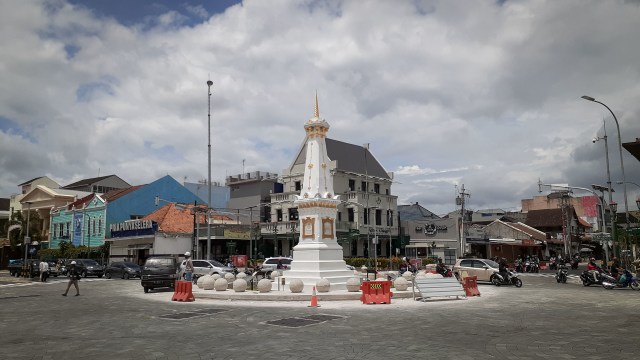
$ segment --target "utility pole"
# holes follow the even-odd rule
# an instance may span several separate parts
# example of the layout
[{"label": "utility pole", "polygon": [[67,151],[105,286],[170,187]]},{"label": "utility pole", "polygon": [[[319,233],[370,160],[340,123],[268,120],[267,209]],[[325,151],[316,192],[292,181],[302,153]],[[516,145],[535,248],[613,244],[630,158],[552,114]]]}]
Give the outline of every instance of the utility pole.
[{"label": "utility pole", "polygon": [[463,184],[456,200],[456,204],[461,206],[461,223],[459,227],[460,239],[459,238],[460,244],[460,256],[463,257],[465,253],[466,247],[466,239],[464,231],[465,231],[464,222],[465,224],[465,197],[470,197],[470,194],[465,192],[464,184]]}]

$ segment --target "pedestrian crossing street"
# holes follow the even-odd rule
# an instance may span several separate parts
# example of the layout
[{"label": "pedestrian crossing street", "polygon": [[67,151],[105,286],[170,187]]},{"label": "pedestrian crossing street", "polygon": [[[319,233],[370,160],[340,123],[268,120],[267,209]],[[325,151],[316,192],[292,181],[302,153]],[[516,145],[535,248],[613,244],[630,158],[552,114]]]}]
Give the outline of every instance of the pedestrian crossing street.
[{"label": "pedestrian crossing street", "polygon": [[[44,283],[37,280],[29,282],[20,282],[4,284],[0,284],[0,288],[12,288],[16,287],[37,286],[35,285],[41,286],[54,284],[61,283],[65,283],[68,281],[68,277],[60,277],[58,278],[50,278]],[[80,280],[80,283],[89,282],[93,282],[110,281],[113,279],[99,278],[84,278]]]}]

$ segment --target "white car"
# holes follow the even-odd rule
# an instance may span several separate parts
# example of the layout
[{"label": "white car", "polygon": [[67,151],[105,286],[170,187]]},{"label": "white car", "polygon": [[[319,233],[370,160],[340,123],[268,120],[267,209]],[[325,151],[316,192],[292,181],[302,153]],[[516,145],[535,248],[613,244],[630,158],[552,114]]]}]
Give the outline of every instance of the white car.
[{"label": "white car", "polygon": [[[194,270],[193,274],[202,276],[203,275],[209,275],[218,274],[223,276],[227,273],[233,273],[234,269],[226,266],[223,264],[215,260],[192,260]],[[180,272],[183,273],[185,268],[186,260],[182,260],[180,267]]]},{"label": "white car", "polygon": [[[261,269],[264,272],[270,272],[277,269],[280,270],[289,270],[291,266],[292,258],[290,257],[271,257],[264,260]],[[279,264],[281,268],[278,268]]]}]

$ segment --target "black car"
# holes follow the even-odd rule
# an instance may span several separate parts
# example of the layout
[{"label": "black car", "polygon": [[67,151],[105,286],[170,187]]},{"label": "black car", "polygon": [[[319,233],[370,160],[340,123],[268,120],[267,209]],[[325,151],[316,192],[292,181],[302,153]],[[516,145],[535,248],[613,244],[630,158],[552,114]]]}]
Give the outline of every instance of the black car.
[{"label": "black car", "polygon": [[[92,259],[69,259],[64,266],[68,269],[72,261],[75,261],[78,271],[84,279],[89,276],[96,276],[100,279],[104,274],[104,267]],[[69,275],[67,271],[67,276]]]},{"label": "black car", "polygon": [[168,256],[155,256],[147,259],[142,269],[141,276],[141,284],[146,294],[152,289],[165,287],[174,288],[178,275],[178,263],[175,257]]},{"label": "black car", "polygon": [[105,268],[104,274],[107,279],[114,277],[125,279],[134,278],[141,278],[141,268],[136,264],[129,262],[114,262]]}]

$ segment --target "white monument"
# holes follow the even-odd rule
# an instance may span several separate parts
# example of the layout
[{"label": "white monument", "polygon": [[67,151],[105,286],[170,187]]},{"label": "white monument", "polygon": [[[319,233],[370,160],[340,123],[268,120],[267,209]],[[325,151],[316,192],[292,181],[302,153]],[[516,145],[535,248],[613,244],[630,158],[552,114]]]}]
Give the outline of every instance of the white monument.
[{"label": "white monument", "polygon": [[304,176],[301,192],[294,203],[298,206],[300,236],[298,244],[293,248],[293,260],[291,266],[291,270],[287,272],[287,278],[302,280],[305,285],[314,286],[321,277],[330,281],[332,289],[345,289],[348,278],[353,277],[353,271],[347,270],[343,255],[343,249],[337,242],[335,225],[337,212],[337,207],[341,202],[333,190],[333,177],[329,168],[330,160],[327,154],[325,139],[330,126],[325,120],[319,117],[318,103],[316,94],[314,118],[307,121],[304,126],[306,133],[306,158]]}]

